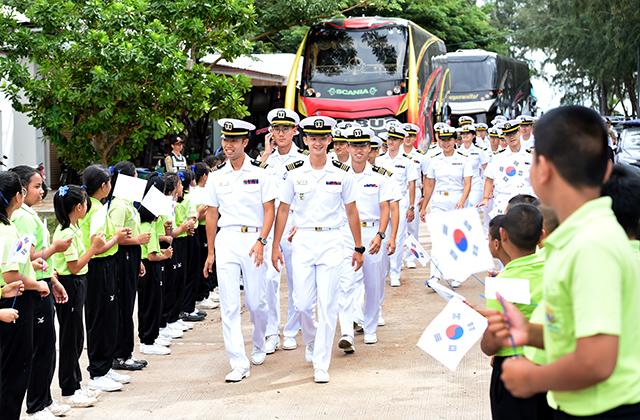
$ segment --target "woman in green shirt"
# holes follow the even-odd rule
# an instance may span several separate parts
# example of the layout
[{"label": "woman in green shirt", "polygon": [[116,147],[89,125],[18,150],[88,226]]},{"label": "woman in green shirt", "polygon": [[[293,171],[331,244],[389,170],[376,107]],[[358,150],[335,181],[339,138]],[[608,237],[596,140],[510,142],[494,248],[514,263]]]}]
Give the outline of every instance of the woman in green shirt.
[{"label": "woman in green shirt", "polygon": [[[0,323],[0,381],[0,412],[3,419],[19,419],[22,404],[27,388],[29,377],[26,373],[31,368],[33,343],[33,312],[36,298],[48,296],[49,290],[46,283],[35,281],[35,274],[29,255],[33,239],[21,238],[16,228],[10,221],[12,215],[23,204],[25,193],[18,175],[12,172],[0,172],[0,266],[2,274],[1,285],[23,282],[26,292],[21,296],[10,297],[10,290],[3,291],[0,308],[9,310],[9,315],[13,313],[15,322],[7,323]],[[10,310],[17,310],[20,316],[16,320],[15,313]]]},{"label": "woman in green shirt", "polygon": [[117,298],[117,264],[115,255],[119,244],[129,237],[130,230],[126,228],[116,229],[107,214],[107,208],[101,203],[109,194],[111,187],[110,176],[107,170],[99,165],[90,165],[83,172],[83,183],[91,204],[87,213],[79,222],[84,246],[89,248],[92,234],[100,233],[105,235],[106,243],[91,259],[88,266],[87,281],[87,293],[85,309],[87,336],[87,352],[89,361],[88,370],[91,378],[89,388],[109,392],[122,389],[122,383],[127,383],[129,378],[112,370],[112,363],[115,356],[118,335],[119,313],[119,302]]},{"label": "woman in green shirt", "polygon": [[95,396],[81,388],[82,377],[79,363],[79,359],[84,345],[84,328],[82,315],[86,296],[88,264],[92,256],[96,255],[105,245],[104,234],[99,233],[93,236],[88,249],[84,245],[78,221],[87,214],[87,195],[83,188],[73,185],[60,187],[54,197],[54,210],[59,223],[53,235],[53,241],[72,239],[69,248],[63,253],[53,254],[53,266],[68,295],[68,302],[64,304],[56,304],[57,317],[60,326],[59,339],[59,383],[63,396],[70,405],[77,407],[86,407],[92,405],[96,402]]},{"label": "woman in green shirt", "polygon": [[32,414],[47,410],[58,415],[66,413],[71,407],[54,403],[50,390],[54,374],[56,356],[55,345],[56,341],[55,320],[55,303],[64,304],[68,298],[66,291],[53,273],[51,255],[66,251],[71,243],[71,238],[50,243],[48,229],[45,222],[41,219],[32,207],[41,201],[44,193],[42,176],[33,168],[23,165],[15,167],[10,170],[18,175],[26,192],[23,205],[13,213],[11,220],[22,237],[29,235],[35,236],[35,246],[31,248],[30,260],[34,261],[40,258],[46,261],[46,266],[36,272],[36,280],[46,283],[51,292],[47,297],[40,299],[34,299],[33,346],[32,366],[27,393],[27,413]]},{"label": "woman in green shirt", "polygon": [[[141,262],[141,245],[147,244],[150,239],[150,233],[140,233],[140,216],[132,202],[116,197],[110,196],[108,207],[109,218],[117,228],[128,228],[131,232],[130,237],[122,241],[116,254],[116,259],[118,271],[118,280],[117,295],[119,310],[118,338],[112,366],[116,369],[129,370],[141,370],[147,365],[146,361],[133,359],[134,339],[133,313],[139,275],[144,275],[145,269]],[[118,174],[137,177],[135,166],[131,162],[123,161],[115,165],[111,180],[112,192],[117,182]]]}]

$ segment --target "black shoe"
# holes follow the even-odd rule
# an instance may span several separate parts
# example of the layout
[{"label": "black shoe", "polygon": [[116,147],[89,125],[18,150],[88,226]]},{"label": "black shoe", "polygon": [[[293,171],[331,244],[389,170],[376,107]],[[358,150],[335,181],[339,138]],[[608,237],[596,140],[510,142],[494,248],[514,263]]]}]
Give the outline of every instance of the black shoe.
[{"label": "black shoe", "polygon": [[145,368],[148,366],[148,361],[143,359],[134,359],[132,358],[133,361],[140,364]]},{"label": "black shoe", "polygon": [[205,318],[206,318],[208,314],[206,313],[208,312],[201,311],[196,309],[195,313],[196,311],[197,315],[204,317]]},{"label": "black shoe", "polygon": [[123,359],[114,359],[112,363],[112,368],[115,370],[122,370],[135,371],[142,370],[144,366],[141,364],[136,362],[131,359],[127,361]]},{"label": "black shoe", "polygon": [[180,319],[187,322],[199,322],[203,320],[204,320],[204,316],[196,315],[184,312],[180,314]]}]

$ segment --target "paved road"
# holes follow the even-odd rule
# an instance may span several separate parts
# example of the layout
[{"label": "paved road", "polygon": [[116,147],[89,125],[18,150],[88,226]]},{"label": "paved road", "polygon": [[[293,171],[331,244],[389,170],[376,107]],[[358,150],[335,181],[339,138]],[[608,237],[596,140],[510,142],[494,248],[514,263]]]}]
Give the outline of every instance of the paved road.
[{"label": "paved road", "polygon": [[[419,268],[403,272],[401,288],[387,288],[383,314],[387,324],[378,330],[379,343],[373,346],[362,344],[362,334],[356,337],[356,353],[348,356],[338,350],[333,353],[330,384],[314,384],[312,368],[304,360],[304,349],[298,337],[299,347],[294,351],[278,351],[267,358],[264,365],[251,368],[251,377],[238,384],[225,384],[224,377],[229,370],[222,339],[219,311],[215,310],[182,339],[174,342],[171,356],[149,356],[150,366],[142,372],[133,372],[131,383],[121,392],[104,394],[94,408],[72,410],[67,418],[80,419],[295,419],[383,419],[490,419],[488,391],[490,373],[488,359],[482,355],[477,344],[467,355],[456,372],[452,373],[415,346],[426,324],[444,307],[444,302],[436,295],[426,290],[423,285],[429,269]],[[480,303],[481,284],[471,278],[458,290],[473,303]],[[243,325],[245,340],[250,338],[248,313],[243,312]],[[283,281],[282,304],[286,306],[286,281]],[[425,230],[420,240],[429,246]],[[59,395],[56,376],[54,380],[55,394]],[[86,355],[81,365],[86,368]]]}]

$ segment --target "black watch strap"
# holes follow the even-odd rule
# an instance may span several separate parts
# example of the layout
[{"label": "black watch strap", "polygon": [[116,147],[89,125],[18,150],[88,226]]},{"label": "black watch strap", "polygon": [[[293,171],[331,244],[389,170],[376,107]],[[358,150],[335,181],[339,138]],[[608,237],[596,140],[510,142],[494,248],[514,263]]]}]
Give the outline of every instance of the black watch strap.
[{"label": "black watch strap", "polygon": [[365,250],[365,247],[363,246],[359,247],[355,247],[354,250],[359,253],[362,254],[364,254]]},{"label": "black watch strap", "polygon": [[377,231],[377,235],[382,239],[385,239],[386,235],[385,232],[380,231],[378,233]]},{"label": "black watch strap", "polygon": [[267,240],[266,238],[258,237],[258,239],[257,240],[265,246],[267,245]]}]

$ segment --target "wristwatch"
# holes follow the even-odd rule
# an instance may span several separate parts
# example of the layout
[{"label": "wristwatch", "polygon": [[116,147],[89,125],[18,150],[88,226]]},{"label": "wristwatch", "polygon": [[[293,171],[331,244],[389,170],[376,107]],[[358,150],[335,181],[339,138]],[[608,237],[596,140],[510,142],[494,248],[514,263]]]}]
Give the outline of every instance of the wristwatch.
[{"label": "wristwatch", "polygon": [[378,232],[377,233],[377,234],[380,238],[384,240],[386,236],[384,232],[380,231]]},{"label": "wristwatch", "polygon": [[365,247],[363,246],[359,247],[355,247],[354,250],[359,253],[362,254],[364,254],[365,250]]},{"label": "wristwatch", "polygon": [[267,244],[267,239],[262,237],[258,237],[257,241],[258,240],[263,246],[266,246]]}]

